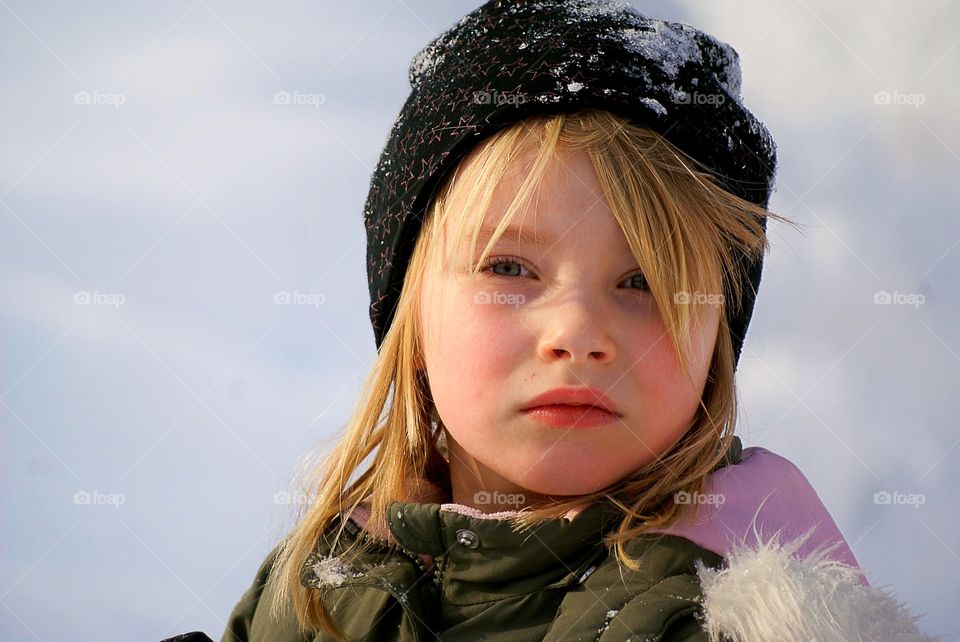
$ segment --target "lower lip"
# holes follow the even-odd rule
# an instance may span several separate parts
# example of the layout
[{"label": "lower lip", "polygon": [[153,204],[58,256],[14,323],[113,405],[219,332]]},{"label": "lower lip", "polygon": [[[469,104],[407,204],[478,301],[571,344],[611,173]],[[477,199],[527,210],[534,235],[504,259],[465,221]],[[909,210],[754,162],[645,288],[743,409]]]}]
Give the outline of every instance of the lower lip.
[{"label": "lower lip", "polygon": [[607,424],[619,419],[617,415],[599,408],[591,406],[555,405],[547,405],[527,409],[523,411],[527,416],[536,421],[549,425],[557,427],[589,428]]}]

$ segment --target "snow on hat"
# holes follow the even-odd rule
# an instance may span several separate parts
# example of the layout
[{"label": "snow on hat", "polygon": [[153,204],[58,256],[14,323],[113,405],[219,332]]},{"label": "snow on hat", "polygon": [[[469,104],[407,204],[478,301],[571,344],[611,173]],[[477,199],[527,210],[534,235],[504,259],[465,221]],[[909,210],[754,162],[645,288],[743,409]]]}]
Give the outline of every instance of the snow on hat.
[{"label": "snow on hat", "polygon": [[[496,132],[527,117],[592,108],[606,110],[659,133],[685,153],[712,169],[718,183],[726,190],[763,207],[768,205],[776,169],[776,146],[766,127],[741,103],[739,56],[731,47],[687,24],[647,18],[625,3],[606,0],[491,0],[468,14],[415,55],[409,69],[410,94],[397,117],[373,175],[364,210],[371,320],[378,350],[393,319],[408,263],[429,203],[446,176],[473,147]],[[750,318],[762,270],[762,257],[739,259],[745,281],[738,315],[727,308],[736,365]]]}]

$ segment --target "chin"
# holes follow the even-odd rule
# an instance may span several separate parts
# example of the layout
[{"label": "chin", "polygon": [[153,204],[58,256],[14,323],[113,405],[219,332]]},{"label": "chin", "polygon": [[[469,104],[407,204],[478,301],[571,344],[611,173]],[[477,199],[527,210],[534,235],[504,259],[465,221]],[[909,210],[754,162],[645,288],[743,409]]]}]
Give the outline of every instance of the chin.
[{"label": "chin", "polygon": [[567,467],[562,467],[557,469],[544,471],[540,474],[536,474],[538,471],[527,471],[527,475],[521,475],[516,480],[517,485],[534,493],[542,495],[561,496],[576,496],[592,494],[604,488],[613,483],[615,479],[605,479],[597,476],[595,467],[588,473],[581,474],[575,468]]}]

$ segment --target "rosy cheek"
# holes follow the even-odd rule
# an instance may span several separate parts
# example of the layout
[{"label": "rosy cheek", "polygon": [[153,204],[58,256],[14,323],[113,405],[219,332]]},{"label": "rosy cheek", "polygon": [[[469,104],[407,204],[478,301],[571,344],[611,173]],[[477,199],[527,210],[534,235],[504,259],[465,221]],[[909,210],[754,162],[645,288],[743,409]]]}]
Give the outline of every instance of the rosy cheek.
[{"label": "rosy cheek", "polygon": [[471,351],[480,356],[498,357],[516,353],[517,343],[525,336],[531,336],[521,308],[493,302],[475,302],[471,298],[463,302],[465,314],[460,315],[461,326],[459,332],[465,339],[469,338]]},{"label": "rosy cheek", "polygon": [[517,358],[521,356],[521,348],[506,335],[510,332],[500,333],[494,330],[478,332],[472,339],[466,339],[472,342],[469,349],[470,357],[469,363],[463,363],[462,373],[466,376],[474,375],[478,377],[502,379],[506,375],[514,368]]},{"label": "rosy cheek", "polygon": [[651,393],[654,398],[660,399],[671,390],[671,382],[677,378],[679,371],[679,364],[669,336],[664,333],[659,323],[644,324],[634,335],[635,341],[629,351],[628,356],[634,380],[640,388]]}]

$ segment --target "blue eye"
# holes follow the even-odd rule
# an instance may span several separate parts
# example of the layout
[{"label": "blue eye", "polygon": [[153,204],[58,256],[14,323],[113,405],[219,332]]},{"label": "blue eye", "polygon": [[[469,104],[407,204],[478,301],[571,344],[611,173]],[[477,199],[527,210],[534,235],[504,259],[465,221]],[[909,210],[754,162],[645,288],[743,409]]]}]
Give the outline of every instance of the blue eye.
[{"label": "blue eye", "polygon": [[[484,263],[485,271],[493,272],[493,275],[507,278],[514,277],[523,276],[522,271],[528,269],[519,259],[512,257],[492,257],[487,259]],[[642,273],[637,273],[625,279],[624,283],[629,283],[628,288],[634,288],[646,291],[649,291],[649,285],[645,277]],[[505,272],[496,270],[502,266],[506,266]]]},{"label": "blue eye", "polygon": [[[511,268],[515,266],[521,270],[526,270],[527,268],[517,259],[510,257],[495,257],[487,259],[484,265],[485,267],[493,271],[496,276],[510,277],[517,276],[521,276],[521,274],[515,273],[511,273],[505,274],[495,270],[500,266],[507,266]],[[513,270],[509,270],[508,271],[513,272]]]}]

